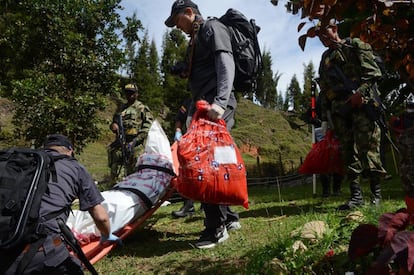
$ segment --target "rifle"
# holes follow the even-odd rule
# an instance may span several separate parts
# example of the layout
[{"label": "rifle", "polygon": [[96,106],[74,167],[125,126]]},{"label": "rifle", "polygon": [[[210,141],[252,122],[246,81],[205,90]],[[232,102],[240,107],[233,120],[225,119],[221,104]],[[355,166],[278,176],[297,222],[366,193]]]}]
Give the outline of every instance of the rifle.
[{"label": "rifle", "polygon": [[89,261],[83,251],[79,243],[75,237],[70,229],[63,220],[62,218],[57,218],[57,222],[59,227],[61,231],[61,235],[66,243],[67,243],[76,254],[78,257],[89,271],[94,275],[98,275],[98,273],[91,263]]},{"label": "rifle", "polygon": [[[118,125],[119,131],[118,129],[117,135],[118,143],[119,141],[121,147],[122,163],[124,167],[124,176],[127,176],[127,171],[126,171],[128,163],[128,160],[129,156],[128,151],[126,147],[126,141],[125,130],[123,124],[122,116],[121,114],[117,114],[115,119]],[[122,166],[119,168],[122,169]],[[118,173],[119,174],[120,170]]]},{"label": "rifle", "polygon": [[381,101],[377,93],[376,92],[376,87],[374,87],[374,99],[371,99],[363,106],[368,117],[376,123],[380,128],[383,132],[385,136],[390,143],[391,147],[398,153],[399,153],[398,147],[395,144],[392,139],[390,135],[390,132],[387,125],[385,121],[384,115],[386,111],[386,107]]}]

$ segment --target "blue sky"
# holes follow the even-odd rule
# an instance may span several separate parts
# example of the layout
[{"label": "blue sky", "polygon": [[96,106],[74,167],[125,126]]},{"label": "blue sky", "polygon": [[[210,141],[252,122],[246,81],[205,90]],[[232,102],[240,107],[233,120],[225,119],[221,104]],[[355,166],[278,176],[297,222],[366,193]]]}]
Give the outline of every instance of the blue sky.
[{"label": "blue sky", "polygon": [[[273,65],[272,69],[274,73],[278,72],[282,74],[278,86],[278,90],[285,91],[293,75],[296,73],[299,83],[303,84],[303,64],[307,64],[312,61],[317,71],[321,54],[325,49],[317,38],[308,39],[305,51],[301,50],[298,44],[298,37],[306,31],[311,24],[310,22],[298,34],[297,29],[298,24],[303,21],[298,14],[294,16],[286,11],[284,5],[287,1],[283,0],[279,1],[278,6],[274,6],[267,0],[193,0],[198,6],[204,18],[211,16],[221,16],[229,8],[234,8],[245,14],[249,19],[253,17],[261,28],[258,38],[262,49],[269,51],[272,57]],[[169,16],[173,0],[122,0],[121,5],[125,8],[121,13],[121,17],[130,16],[135,12],[148,32],[150,39],[154,39],[161,53],[162,36],[168,28],[164,24],[165,19]]]}]

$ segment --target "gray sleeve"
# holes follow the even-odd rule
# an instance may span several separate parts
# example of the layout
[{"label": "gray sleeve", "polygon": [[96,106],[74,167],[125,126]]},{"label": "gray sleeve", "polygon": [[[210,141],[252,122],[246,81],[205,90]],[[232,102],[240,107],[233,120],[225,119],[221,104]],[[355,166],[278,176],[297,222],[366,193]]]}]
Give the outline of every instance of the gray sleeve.
[{"label": "gray sleeve", "polygon": [[233,56],[231,52],[219,51],[215,55],[215,66],[217,77],[217,95],[214,99],[214,103],[226,110],[231,92],[233,88],[233,84],[235,73],[235,66]]},{"label": "gray sleeve", "polygon": [[91,175],[87,171],[83,166],[84,165],[78,164],[78,179],[80,187],[79,194],[78,193],[79,199],[79,209],[82,211],[86,211],[92,207],[99,204],[104,201],[104,199],[94,182]]}]

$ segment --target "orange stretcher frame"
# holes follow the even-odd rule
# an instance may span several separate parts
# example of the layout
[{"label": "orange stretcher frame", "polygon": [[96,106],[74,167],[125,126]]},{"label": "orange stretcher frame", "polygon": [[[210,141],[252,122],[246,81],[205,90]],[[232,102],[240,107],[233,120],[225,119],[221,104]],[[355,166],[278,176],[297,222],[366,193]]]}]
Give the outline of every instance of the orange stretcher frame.
[{"label": "orange stretcher frame", "polygon": [[[167,190],[167,192],[155,203],[151,209],[150,209],[137,219],[126,225],[115,233],[122,241],[129,236],[149,218],[167,199],[171,197],[175,190],[174,189],[176,178],[173,178],[171,183]],[[100,260],[105,256],[111,251],[117,247],[117,243],[112,243],[108,245],[104,246],[99,244],[99,238],[89,243],[82,245],[82,249],[84,253],[91,263],[94,264]],[[171,147],[172,154],[175,173],[177,174],[179,165],[177,154],[177,141]]]}]

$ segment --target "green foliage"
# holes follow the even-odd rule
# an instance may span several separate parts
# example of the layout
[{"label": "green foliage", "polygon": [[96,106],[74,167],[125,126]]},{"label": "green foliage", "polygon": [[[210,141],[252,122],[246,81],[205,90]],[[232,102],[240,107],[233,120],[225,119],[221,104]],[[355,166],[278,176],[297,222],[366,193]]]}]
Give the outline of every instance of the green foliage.
[{"label": "green foliage", "polygon": [[272,61],[270,53],[271,52],[265,51],[262,54],[263,64],[263,68],[259,76],[257,81],[258,85],[256,93],[255,92],[256,99],[262,106],[268,109],[275,109],[276,105],[277,90],[276,89],[277,85],[273,78],[273,73],[271,68],[272,66]]},{"label": "green foliage", "polygon": [[299,83],[297,79],[296,74],[295,73],[292,77],[290,84],[289,84],[286,96],[286,101],[288,102],[289,106],[292,106],[294,110],[297,110],[298,106],[300,106],[300,102],[301,90]]},{"label": "green foliage", "polygon": [[135,56],[135,66],[133,69],[133,77],[131,80],[139,86],[140,100],[152,110],[154,117],[161,111],[163,101],[161,89],[161,79],[159,67],[159,60],[157,50],[154,42],[149,42],[148,32],[143,36],[136,58]]},{"label": "green foliage", "polygon": [[16,102],[16,112],[13,120],[17,127],[16,133],[27,140],[35,140],[36,147],[41,144],[46,134],[58,132],[68,135],[80,150],[89,141],[99,138],[97,111],[103,110],[105,103],[103,96],[113,91],[115,80],[115,73],[122,61],[122,52],[117,48],[120,42],[116,30],[123,26],[116,11],[120,0],[102,1],[69,1],[63,2],[26,0],[6,4],[0,18],[1,39],[0,46],[0,76],[2,80],[2,92]]},{"label": "green foliage", "polygon": [[306,111],[310,108],[311,92],[312,81],[314,80],[316,72],[315,71],[312,61],[311,61],[306,65],[306,64],[302,65],[304,66],[304,78],[303,93],[301,93],[298,97],[297,102],[295,106],[295,110],[301,115],[306,113]]},{"label": "green foliage", "polygon": [[16,126],[16,133],[20,136],[24,137],[28,140],[35,140],[35,146],[40,146],[47,134],[56,133],[61,133],[70,137],[77,149],[81,149],[86,143],[99,137],[98,125],[101,121],[96,115],[97,110],[103,110],[105,106],[105,98],[100,93],[94,93],[92,89],[86,92],[82,89],[77,89],[69,90],[65,85],[66,78],[62,75],[46,74],[39,72],[33,72],[33,78],[28,78],[19,81],[13,82],[14,89],[11,97],[16,104],[16,108],[13,122]]},{"label": "green foliage", "polygon": [[126,17],[127,24],[122,33],[125,40],[125,48],[126,62],[125,67],[127,74],[130,79],[134,78],[134,73],[136,49],[137,44],[141,41],[138,35],[138,31],[144,30],[141,22],[136,16],[135,11],[131,17]]},{"label": "green foliage", "polygon": [[191,97],[191,94],[187,87],[188,80],[179,77],[179,76],[171,74],[171,68],[178,62],[182,62],[186,60],[186,54],[188,42],[184,34],[178,29],[173,29],[170,31],[166,31],[163,37],[163,53],[161,59],[161,73],[164,77],[162,85],[163,89],[163,96],[164,102],[170,111],[166,119],[170,124],[165,128],[169,136],[173,136],[175,129],[174,130],[175,116],[179,108],[185,99]]},{"label": "green foliage", "polygon": [[98,133],[96,112],[104,107],[103,95],[110,93],[115,87],[115,73],[123,59],[122,51],[118,47],[120,42],[116,31],[123,26],[116,11],[120,0],[100,1],[46,1],[26,0],[7,4],[0,18],[0,37],[0,72],[2,93],[10,97],[17,103],[14,121],[18,126],[17,133],[28,140],[34,139],[36,145],[40,145],[46,133],[61,132],[71,137],[80,150],[86,142],[98,138]]}]

